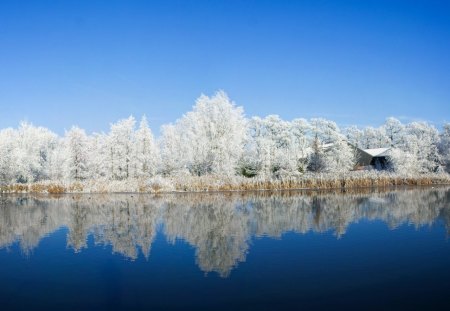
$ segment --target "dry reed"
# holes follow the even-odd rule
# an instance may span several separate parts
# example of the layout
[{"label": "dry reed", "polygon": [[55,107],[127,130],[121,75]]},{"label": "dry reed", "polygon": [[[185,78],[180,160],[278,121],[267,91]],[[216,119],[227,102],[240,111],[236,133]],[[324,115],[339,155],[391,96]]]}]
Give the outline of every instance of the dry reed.
[{"label": "dry reed", "polygon": [[233,176],[227,177],[210,175],[204,176],[161,177],[157,177],[146,180],[125,180],[119,181],[97,180],[70,183],[45,181],[29,184],[17,184],[4,185],[0,187],[0,192],[7,193],[47,193],[51,194],[68,193],[106,193],[129,192],[154,193],[175,192],[240,191],[271,190],[313,189],[311,190],[330,189],[375,188],[401,186],[421,186],[443,184],[450,184],[450,175],[445,173],[433,174],[426,174],[414,176],[407,176],[384,172],[351,172],[343,175],[323,174],[306,174],[302,176],[288,177],[276,179],[265,179],[257,177],[249,178]]}]

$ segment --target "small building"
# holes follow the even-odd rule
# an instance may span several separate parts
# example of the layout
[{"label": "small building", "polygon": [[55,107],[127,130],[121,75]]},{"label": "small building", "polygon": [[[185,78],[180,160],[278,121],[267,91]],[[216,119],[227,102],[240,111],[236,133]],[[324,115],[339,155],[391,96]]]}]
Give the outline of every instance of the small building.
[{"label": "small building", "polygon": [[387,159],[390,148],[361,149],[357,148],[357,159],[356,170],[370,169],[374,169],[381,170],[387,169],[388,163]]}]

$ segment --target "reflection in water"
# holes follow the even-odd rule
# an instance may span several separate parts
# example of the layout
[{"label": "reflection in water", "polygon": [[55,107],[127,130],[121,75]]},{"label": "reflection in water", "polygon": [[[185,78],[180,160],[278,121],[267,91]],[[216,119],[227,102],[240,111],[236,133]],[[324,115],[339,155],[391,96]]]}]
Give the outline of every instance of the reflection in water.
[{"label": "reflection in water", "polygon": [[87,236],[92,235],[96,244],[112,246],[113,251],[131,259],[137,258],[140,250],[147,259],[150,255],[152,243],[160,226],[168,241],[173,243],[180,238],[195,247],[197,263],[201,270],[207,272],[215,271],[225,278],[239,262],[245,261],[250,239],[254,236],[280,237],[284,232],[293,231],[300,233],[332,231],[338,237],[343,236],[349,225],[362,219],[382,220],[392,228],[407,223],[418,227],[431,224],[441,218],[449,232],[450,226],[450,188],[390,191],[368,190],[364,193],[327,193],[307,192],[184,194],[174,194],[161,196],[120,194],[116,195],[88,195],[51,197],[37,196],[0,196],[0,248],[5,248],[17,241],[25,254],[30,253],[39,243],[41,239],[61,227],[68,227],[67,246],[77,252],[87,247]]}]

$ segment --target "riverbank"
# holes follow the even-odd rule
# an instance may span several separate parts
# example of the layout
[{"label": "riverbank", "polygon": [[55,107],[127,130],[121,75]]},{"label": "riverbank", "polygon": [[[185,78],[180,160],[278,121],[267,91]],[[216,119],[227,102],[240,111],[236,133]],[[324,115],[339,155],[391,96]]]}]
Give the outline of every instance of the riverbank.
[{"label": "riverbank", "polygon": [[136,193],[196,192],[221,191],[246,191],[263,190],[324,189],[343,189],[377,187],[408,186],[420,186],[444,184],[450,184],[450,175],[446,173],[439,173],[415,175],[405,175],[383,172],[351,172],[342,175],[330,174],[306,174],[299,177],[291,177],[279,179],[249,178],[235,176],[231,177],[206,176],[158,177],[151,178],[147,180],[137,179],[114,181],[100,179],[78,182],[56,181],[44,181],[27,184],[13,184],[0,186],[0,193],[48,193],[52,194],[67,193],[119,193],[123,192]]}]

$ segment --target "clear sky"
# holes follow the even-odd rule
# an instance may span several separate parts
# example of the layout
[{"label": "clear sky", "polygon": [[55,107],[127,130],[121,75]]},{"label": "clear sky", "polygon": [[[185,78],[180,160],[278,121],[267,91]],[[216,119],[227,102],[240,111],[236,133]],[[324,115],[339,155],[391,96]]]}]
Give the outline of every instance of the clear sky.
[{"label": "clear sky", "polygon": [[73,125],[78,125],[90,131],[107,131],[110,123],[130,115],[147,115],[153,129],[157,132],[161,124],[172,122],[189,110],[200,93],[210,94],[219,89],[224,89],[236,103],[243,106],[247,116],[277,114],[285,119],[319,117],[329,118],[344,126],[350,124],[379,126],[387,116],[396,116],[405,122],[418,119],[432,122],[439,126],[450,119],[450,1],[397,1],[393,0],[337,1],[232,1],[111,1],[18,1],[0,0],[0,128],[17,125],[22,120],[45,126],[60,134]]}]

